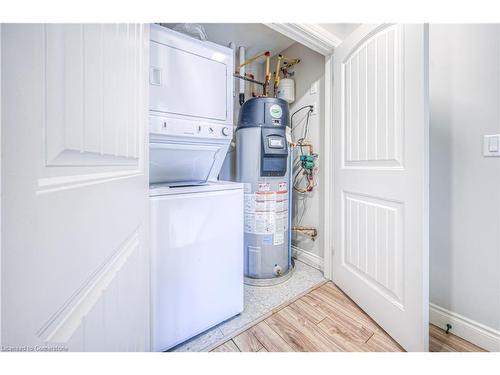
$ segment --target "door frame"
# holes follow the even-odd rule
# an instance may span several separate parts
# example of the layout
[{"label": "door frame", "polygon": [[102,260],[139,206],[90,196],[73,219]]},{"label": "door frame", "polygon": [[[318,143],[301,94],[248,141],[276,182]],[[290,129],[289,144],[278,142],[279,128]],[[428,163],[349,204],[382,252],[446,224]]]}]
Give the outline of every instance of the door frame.
[{"label": "door frame", "polygon": [[2,254],[2,205],[3,197],[1,189],[2,185],[2,160],[1,156],[2,154],[1,150],[2,140],[1,134],[2,136],[2,68],[1,64],[2,58],[2,24],[0,24],[0,347],[2,344],[2,312],[1,314],[2,308]]},{"label": "door frame", "polygon": [[325,56],[325,114],[324,137],[321,143],[323,157],[322,160],[323,167],[322,179],[324,188],[321,191],[320,196],[324,203],[325,208],[321,218],[323,222],[323,229],[321,245],[324,250],[323,267],[324,277],[330,280],[333,279],[334,236],[333,225],[333,153],[330,147],[333,143],[333,55],[336,48],[341,44],[342,40],[337,36],[314,24],[292,23],[269,23],[264,25],[317,52]]}]

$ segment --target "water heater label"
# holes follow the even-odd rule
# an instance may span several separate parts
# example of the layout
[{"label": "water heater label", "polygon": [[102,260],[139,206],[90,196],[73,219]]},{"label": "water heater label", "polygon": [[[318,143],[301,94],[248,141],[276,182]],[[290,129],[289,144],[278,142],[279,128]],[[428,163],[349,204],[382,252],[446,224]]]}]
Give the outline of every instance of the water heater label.
[{"label": "water heater label", "polygon": [[282,116],[282,111],[281,106],[275,104],[270,107],[270,113],[273,118],[281,118]]},{"label": "water heater label", "polygon": [[281,192],[287,192],[287,182],[280,182],[278,185],[278,191]]},{"label": "water heater label", "polygon": [[258,191],[261,192],[266,192],[270,191],[270,183],[262,182],[263,183],[258,183]]},{"label": "water heater label", "polygon": [[[288,198],[286,193],[282,192],[257,192],[254,194],[245,194],[244,219],[244,229],[246,233],[265,235],[281,233],[288,229]],[[277,242],[275,237],[274,242]]]}]

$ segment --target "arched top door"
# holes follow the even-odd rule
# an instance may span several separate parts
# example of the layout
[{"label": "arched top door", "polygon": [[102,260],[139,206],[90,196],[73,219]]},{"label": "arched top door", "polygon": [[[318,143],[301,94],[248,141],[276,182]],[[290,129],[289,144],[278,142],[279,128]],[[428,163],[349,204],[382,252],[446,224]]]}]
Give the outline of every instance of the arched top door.
[{"label": "arched top door", "polygon": [[423,25],[363,25],[356,30],[335,50],[334,57],[334,257],[334,281],[396,340],[408,351],[426,351],[428,347],[428,103],[428,47],[427,28]]}]

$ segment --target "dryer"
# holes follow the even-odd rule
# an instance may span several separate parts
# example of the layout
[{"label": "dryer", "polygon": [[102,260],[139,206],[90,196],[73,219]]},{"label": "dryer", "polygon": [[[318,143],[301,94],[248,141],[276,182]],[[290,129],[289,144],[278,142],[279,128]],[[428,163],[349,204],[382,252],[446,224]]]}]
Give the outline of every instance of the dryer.
[{"label": "dryer", "polygon": [[233,126],[233,111],[234,61],[232,49],[207,41],[201,41],[158,25],[152,25],[150,32],[150,112],[154,114],[162,114],[174,118],[180,118],[228,125]]}]

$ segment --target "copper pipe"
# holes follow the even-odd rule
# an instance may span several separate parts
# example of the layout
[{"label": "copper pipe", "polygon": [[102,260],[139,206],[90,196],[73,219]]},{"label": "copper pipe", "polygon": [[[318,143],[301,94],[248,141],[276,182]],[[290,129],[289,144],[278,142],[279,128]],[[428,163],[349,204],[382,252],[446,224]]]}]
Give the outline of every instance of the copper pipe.
[{"label": "copper pipe", "polygon": [[[256,96],[255,91],[255,83],[251,81],[250,90],[252,97],[254,97]],[[255,77],[254,75],[250,73],[246,73],[246,76],[254,81]]]},{"label": "copper pipe", "polygon": [[266,58],[266,67],[265,80],[263,90],[263,96],[268,96],[269,92],[269,85],[271,77],[270,70],[270,57],[271,55],[269,51],[268,50],[265,54]]},{"label": "copper pipe", "polygon": [[264,83],[248,77],[249,76],[245,76],[245,77],[238,74],[233,74],[234,77],[237,78],[253,83],[263,86],[264,84]]},{"label": "copper pipe", "polygon": [[277,95],[277,92],[280,80],[280,67],[283,56],[280,54],[277,59],[275,72],[274,73],[275,76],[274,81],[274,97],[278,96]]},{"label": "copper pipe", "polygon": [[256,55],[251,58],[246,60],[241,64],[238,67],[237,73],[239,73],[239,71],[242,67],[251,63],[259,59],[260,57],[265,56],[270,56],[270,52],[269,51],[265,51]]},{"label": "copper pipe", "polygon": [[317,232],[317,229],[313,227],[299,226],[295,227],[292,227],[292,231],[298,232],[303,234],[309,237],[314,241],[318,234]]},{"label": "copper pipe", "polygon": [[291,145],[294,147],[305,147],[309,148],[309,152],[312,156],[313,152],[314,154],[313,149],[313,144],[309,142],[305,142],[301,143],[295,143]]}]

